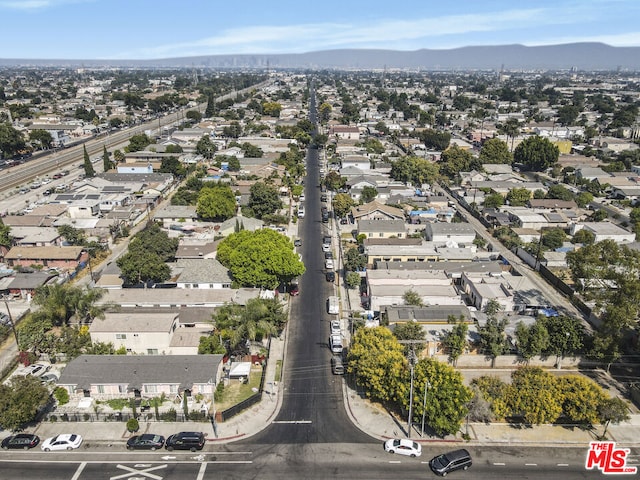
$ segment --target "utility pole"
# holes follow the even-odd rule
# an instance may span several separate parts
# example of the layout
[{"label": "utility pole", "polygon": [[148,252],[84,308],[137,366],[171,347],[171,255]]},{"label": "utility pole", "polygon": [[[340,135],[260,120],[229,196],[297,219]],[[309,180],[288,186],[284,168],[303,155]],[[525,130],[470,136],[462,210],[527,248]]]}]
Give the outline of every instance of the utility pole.
[{"label": "utility pole", "polygon": [[18,333],[15,325],[13,319],[8,303],[5,299],[4,302],[9,320],[10,326],[14,335],[17,347],[19,351],[19,348]]}]

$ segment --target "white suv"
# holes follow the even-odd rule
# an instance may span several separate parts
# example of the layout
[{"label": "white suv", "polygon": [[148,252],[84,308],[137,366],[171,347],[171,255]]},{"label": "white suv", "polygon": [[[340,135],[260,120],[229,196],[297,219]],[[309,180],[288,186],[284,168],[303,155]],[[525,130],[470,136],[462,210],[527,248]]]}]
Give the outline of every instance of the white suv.
[{"label": "white suv", "polygon": [[331,335],[329,341],[329,345],[331,350],[333,354],[338,354],[342,353],[343,349],[342,343],[342,339],[340,335]]}]

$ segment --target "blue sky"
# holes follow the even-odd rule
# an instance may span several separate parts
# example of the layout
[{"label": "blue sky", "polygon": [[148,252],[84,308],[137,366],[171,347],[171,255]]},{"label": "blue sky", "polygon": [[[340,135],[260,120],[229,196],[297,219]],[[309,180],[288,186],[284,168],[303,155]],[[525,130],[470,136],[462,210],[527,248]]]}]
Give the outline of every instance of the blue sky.
[{"label": "blue sky", "polygon": [[320,1],[288,0],[181,0],[0,0],[0,58],[103,59],[147,59],[218,54],[293,53],[342,48],[376,48],[410,50],[425,48],[444,49],[475,45],[523,44],[528,46],[589,41],[603,42],[615,46],[640,46],[640,0],[462,0],[454,1],[410,0],[326,0]]}]

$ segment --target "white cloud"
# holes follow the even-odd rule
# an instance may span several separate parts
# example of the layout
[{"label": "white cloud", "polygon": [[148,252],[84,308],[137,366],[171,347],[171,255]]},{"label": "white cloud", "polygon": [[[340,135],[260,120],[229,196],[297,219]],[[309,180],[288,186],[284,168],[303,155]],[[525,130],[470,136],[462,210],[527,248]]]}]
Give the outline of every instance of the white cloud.
[{"label": "white cloud", "polygon": [[33,11],[54,8],[59,6],[69,4],[88,3],[96,0],[0,0],[0,9],[5,9],[29,11]]},{"label": "white cloud", "polygon": [[[251,26],[221,30],[217,35],[192,41],[171,43],[119,53],[116,58],[150,58],[226,54],[299,53],[310,51],[337,48],[384,48],[410,50],[427,47],[436,48],[452,48],[477,43],[474,34],[493,35],[498,39],[497,43],[524,43],[524,31],[544,30],[560,26],[564,27],[571,24],[583,25],[597,17],[593,9],[567,5],[552,8],[528,8],[487,12],[480,14],[463,14],[408,20],[385,19],[365,24],[352,23],[317,23],[275,26]],[[603,35],[589,37],[579,41],[603,41],[610,44],[612,40],[593,40],[599,37],[618,40],[614,44],[627,41],[631,44],[639,44],[632,34],[620,35]],[[535,42],[535,44],[549,44],[550,40]],[[558,39],[553,43],[568,43]],[[507,42],[503,38],[514,38]]]}]

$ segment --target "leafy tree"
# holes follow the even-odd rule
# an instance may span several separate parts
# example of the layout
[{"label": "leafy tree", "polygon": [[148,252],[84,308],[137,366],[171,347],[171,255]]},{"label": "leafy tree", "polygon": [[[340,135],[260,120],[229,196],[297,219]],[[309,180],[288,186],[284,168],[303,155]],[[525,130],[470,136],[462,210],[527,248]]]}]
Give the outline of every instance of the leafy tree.
[{"label": "leafy tree", "polygon": [[413,156],[403,157],[392,163],[390,175],[393,179],[410,185],[419,187],[425,184],[433,184],[439,177],[439,168],[438,164],[429,161],[425,159]]},{"label": "leafy tree", "polygon": [[53,395],[59,405],[65,405],[69,403],[69,394],[66,388],[62,387],[56,387],[54,390]]},{"label": "leafy tree", "polygon": [[576,195],[575,200],[577,204],[580,208],[586,208],[587,205],[592,202],[594,198],[593,194],[592,194],[588,192],[580,192],[580,193]]},{"label": "leafy tree", "polygon": [[562,185],[557,184],[552,186],[547,190],[546,198],[551,199],[557,199],[567,201],[572,200],[573,196],[572,192]]},{"label": "leafy tree", "polygon": [[0,218],[0,245],[7,247],[11,247],[12,243],[12,237],[10,233],[11,229],[11,227],[4,224]]},{"label": "leafy tree", "polygon": [[241,164],[239,160],[236,156],[230,156],[228,160],[228,170],[232,172],[236,172],[240,171],[241,167]]},{"label": "leafy tree", "polygon": [[606,210],[604,209],[597,209],[590,217],[591,221],[596,222],[600,222],[608,218],[608,214]]},{"label": "leafy tree", "polygon": [[85,145],[83,145],[83,155],[84,159],[83,166],[85,173],[86,178],[91,178],[95,176],[95,172]]},{"label": "leafy tree", "polygon": [[338,172],[334,171],[330,171],[326,176],[324,180],[324,183],[328,189],[333,191],[337,191],[343,188],[346,184],[346,178],[341,176]]},{"label": "leafy tree", "polygon": [[248,142],[245,142],[240,145],[240,147],[243,151],[246,158],[262,158],[264,154],[263,150],[256,146]]},{"label": "leafy tree", "polygon": [[504,205],[505,198],[501,194],[497,193],[492,194],[488,195],[484,198],[483,207],[486,208],[498,208]]},{"label": "leafy tree", "polygon": [[215,186],[203,188],[198,196],[197,211],[198,216],[203,219],[209,221],[223,221],[233,217],[236,212],[236,200],[230,186],[225,184],[216,184]]},{"label": "leafy tree", "polygon": [[185,113],[185,117],[190,120],[194,123],[198,123],[202,120],[203,116],[202,115],[199,111],[195,110],[189,110]]},{"label": "leafy tree", "polygon": [[345,278],[348,288],[352,289],[356,289],[361,285],[362,281],[361,277],[359,273],[354,271],[350,271],[346,273],[346,277]]},{"label": "leafy tree", "polygon": [[480,165],[477,159],[475,159],[470,151],[461,148],[456,145],[453,145],[443,152],[439,163],[440,167],[440,173],[451,179],[457,178],[458,174],[463,171],[469,171],[475,168],[479,168]]},{"label": "leafy tree", "polygon": [[71,225],[62,225],[57,228],[59,234],[71,245],[77,246],[86,244],[86,236],[84,231],[80,229],[76,228]]},{"label": "leafy tree", "polygon": [[125,156],[123,152],[121,150],[117,149],[113,151],[114,159],[117,163],[120,163],[124,161],[125,160]]},{"label": "leafy tree", "polygon": [[[42,352],[47,349],[48,343],[47,332],[52,328],[54,324],[48,312],[40,310],[25,317],[16,327],[18,334],[18,347],[20,351],[29,351],[37,353]],[[63,324],[60,321],[58,325]]]},{"label": "leafy tree", "polygon": [[546,247],[550,249],[554,250],[561,247],[566,239],[567,235],[561,228],[554,228],[546,230],[542,234],[542,244]]},{"label": "leafy tree", "polygon": [[50,149],[53,143],[53,139],[51,135],[48,131],[41,129],[33,129],[29,134],[29,138],[30,142],[41,149]]},{"label": "leafy tree", "polygon": [[511,411],[511,415],[521,417],[529,424],[537,425],[555,422],[561,414],[564,396],[555,377],[551,374],[538,367],[522,367],[512,373],[512,381],[507,394],[507,402]]},{"label": "leafy tree", "polygon": [[211,117],[215,116],[218,110],[216,106],[215,100],[215,96],[213,92],[209,92],[207,99],[207,104],[205,110],[204,116],[207,118],[211,118]]},{"label": "leafy tree", "polygon": [[630,417],[629,414],[629,408],[625,401],[617,397],[609,397],[598,406],[598,414],[600,422],[605,424],[604,430],[600,437],[601,439],[605,439],[609,425],[612,423],[617,424],[624,421],[628,421]]},{"label": "leafy tree", "polygon": [[511,164],[513,160],[513,156],[505,142],[497,138],[493,138],[485,141],[482,146],[479,156],[479,159],[482,164]]},{"label": "leafy tree", "polygon": [[365,268],[367,260],[366,256],[360,253],[357,247],[352,247],[350,248],[346,248],[344,254],[344,268],[348,271],[359,271]]},{"label": "leafy tree", "polygon": [[326,123],[331,117],[332,110],[332,106],[328,103],[327,102],[323,102],[319,107],[319,117],[322,124]]},{"label": "leafy tree", "polygon": [[129,285],[144,284],[151,282],[159,283],[168,280],[171,276],[171,272],[170,268],[163,260],[161,256],[156,253],[149,251],[140,251],[134,252],[130,251],[118,258],[117,263],[125,283]]},{"label": "leafy tree", "polygon": [[366,185],[368,186],[363,187],[361,194],[361,201],[364,203],[368,203],[376,199],[378,192],[376,188]]},{"label": "leafy tree", "polygon": [[559,157],[559,151],[558,147],[545,138],[537,136],[531,136],[521,142],[514,151],[514,161],[520,164],[526,169],[533,171],[542,172],[556,164]]},{"label": "leafy tree", "polygon": [[349,194],[343,193],[339,193],[332,197],[332,207],[334,212],[336,216],[342,218],[346,216],[350,211],[353,206],[356,206],[354,201]]},{"label": "leafy tree", "polygon": [[404,355],[403,347],[386,327],[377,327],[375,328],[359,328],[354,336],[348,354],[348,372],[354,374],[358,385],[365,388],[365,392],[368,397],[385,402],[397,402],[409,392],[405,380],[407,373],[407,361]]},{"label": "leafy tree", "polygon": [[452,330],[445,333],[442,343],[449,356],[449,360],[455,366],[458,358],[463,354],[467,346],[467,340],[468,326],[463,317],[462,316],[458,322],[451,315],[448,323],[456,323]]},{"label": "leafy tree", "polygon": [[134,236],[129,245],[129,251],[150,251],[160,256],[163,261],[173,261],[178,245],[178,239],[174,238],[169,238],[168,234],[156,223],[149,223],[145,228]]},{"label": "leafy tree", "polygon": [[262,105],[262,110],[264,115],[275,117],[279,117],[282,109],[282,105],[277,102],[264,102]]},{"label": "leafy tree", "polygon": [[468,419],[474,422],[490,423],[495,418],[491,408],[491,404],[484,398],[484,396],[478,387],[472,384],[471,388],[473,396],[467,405],[468,413]]},{"label": "leafy tree", "polygon": [[4,156],[9,158],[12,157],[25,148],[25,142],[22,134],[7,122],[0,123],[0,151],[2,151]]},{"label": "leafy tree", "polygon": [[16,431],[29,422],[33,421],[38,413],[47,403],[49,399],[49,392],[46,386],[42,385],[38,378],[31,376],[15,376],[9,380],[8,384],[0,384],[0,425],[3,429]]},{"label": "leafy tree", "polygon": [[200,155],[209,160],[213,158],[215,153],[217,150],[217,146],[214,144],[209,135],[204,135],[198,142],[196,146],[196,154]]},{"label": "leafy tree", "polygon": [[567,375],[558,377],[559,386],[564,398],[562,407],[564,415],[572,422],[590,425],[599,422],[598,409],[593,407],[601,405],[605,401],[607,397],[602,388],[592,380],[582,375]]},{"label": "leafy tree", "polygon": [[255,217],[260,219],[267,215],[275,213],[278,209],[282,208],[282,202],[279,196],[278,190],[275,186],[269,185],[261,181],[258,181],[253,184],[250,189],[250,196],[248,205],[254,213]]},{"label": "leafy tree", "polygon": [[235,281],[242,286],[260,287],[272,289],[281,283],[288,283],[294,278],[303,274],[305,270],[304,264],[300,261],[292,246],[291,242],[287,237],[269,229],[262,229],[254,232],[244,230],[230,235],[221,242],[218,248],[217,258],[223,265],[229,269]]},{"label": "leafy tree", "polygon": [[442,151],[446,150],[449,146],[451,138],[451,134],[449,132],[441,131],[430,129],[426,129],[418,134],[418,138],[424,143],[427,149],[431,149],[435,150]]},{"label": "leafy tree", "polygon": [[533,324],[528,326],[522,322],[519,322],[516,327],[516,339],[518,352],[521,357],[527,362],[536,355],[540,355],[549,347],[549,334],[542,322],[537,321]]},{"label": "leafy tree", "polygon": [[221,340],[221,336],[215,332],[212,332],[212,334],[208,336],[201,336],[199,342],[198,350],[198,354],[226,354],[227,350]]},{"label": "leafy tree", "polygon": [[480,377],[473,379],[471,383],[472,387],[481,392],[482,396],[490,405],[492,414],[497,418],[502,419],[506,417],[510,414],[507,402],[507,397],[509,390],[509,384],[505,383],[500,378],[493,376],[485,375]]},{"label": "leafy tree", "polygon": [[418,293],[413,290],[407,290],[403,295],[403,300],[405,305],[410,305],[421,306],[424,304],[423,303],[422,299]]},{"label": "leafy tree", "polygon": [[506,196],[506,200],[508,201],[510,206],[525,206],[531,197],[531,193],[528,189],[524,188],[513,188],[509,190]]},{"label": "leafy tree", "polygon": [[129,144],[125,148],[125,152],[131,153],[144,150],[148,146],[152,143],[151,139],[145,134],[138,134],[133,136],[129,140]]},{"label": "leafy tree", "polygon": [[565,126],[573,125],[580,114],[580,110],[578,106],[572,105],[564,105],[557,110],[558,118],[558,123]]},{"label": "leafy tree", "polygon": [[583,347],[584,337],[584,328],[580,319],[563,315],[556,317],[539,317],[536,323],[541,323],[548,333],[549,337],[548,346],[542,352],[546,354],[556,355],[558,359],[567,355],[573,355],[581,351]]},{"label": "leafy tree", "polygon": [[113,166],[109,153],[106,148],[106,146],[103,146],[103,171],[106,172],[112,168]]},{"label": "leafy tree", "polygon": [[243,134],[243,129],[239,122],[233,121],[227,126],[223,127],[223,133],[222,131],[223,136],[231,138],[238,138]]},{"label": "leafy tree", "polygon": [[[426,342],[426,335],[424,330],[420,324],[413,322],[404,322],[406,323],[396,324],[392,334],[400,341],[404,340]],[[418,353],[424,349],[426,345],[425,343],[414,343],[405,345],[405,354],[412,350]]]},{"label": "leafy tree", "polygon": [[585,245],[592,245],[595,241],[595,234],[591,231],[586,229],[582,229],[575,233],[572,239],[572,243],[577,243]]},{"label": "leafy tree", "polygon": [[[415,367],[414,372],[415,376],[413,421],[420,421],[424,412],[426,423],[440,436],[457,433],[460,429],[462,423],[468,412],[467,406],[473,395],[472,391],[464,385],[462,374],[451,366],[430,358],[420,360]],[[409,399],[409,392],[405,381],[405,393],[403,407],[408,409]],[[426,398],[426,403],[414,401],[417,398]]]},{"label": "leafy tree", "polygon": [[478,331],[480,338],[480,345],[484,353],[492,358],[492,367],[496,357],[503,354],[507,350],[506,339],[504,332],[507,324],[507,319],[498,320],[495,314],[491,314],[487,313],[488,317],[485,325],[479,327]]},{"label": "leafy tree", "polygon": [[178,158],[174,156],[164,157],[161,162],[161,165],[159,171],[161,173],[168,173],[172,174],[175,178],[185,178],[187,171],[184,165],[180,162]]}]

